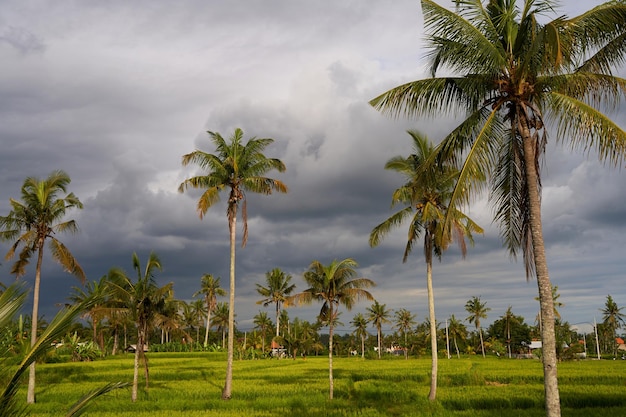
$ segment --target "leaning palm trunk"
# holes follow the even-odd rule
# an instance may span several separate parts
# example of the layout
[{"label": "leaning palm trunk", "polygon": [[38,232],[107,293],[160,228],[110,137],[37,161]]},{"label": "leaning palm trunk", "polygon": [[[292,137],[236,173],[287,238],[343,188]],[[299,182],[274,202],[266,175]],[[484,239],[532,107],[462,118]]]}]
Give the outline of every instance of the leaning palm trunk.
[{"label": "leaning palm trunk", "polygon": [[[33,295],[33,302],[31,334],[31,347],[35,345],[37,341],[38,315],[39,297],[40,291],[41,269],[43,258],[43,239],[38,244],[38,256],[36,268],[36,274]],[[27,394],[27,403],[31,404],[35,403],[36,366],[35,361],[33,361],[29,368],[29,374]]]},{"label": "leaning palm trunk", "polygon": [[234,311],[235,289],[235,266],[236,222],[236,215],[229,214],[230,238],[230,283],[229,304],[228,327],[227,356],[227,363],[225,383],[222,395],[222,399],[230,399],[232,395],[232,373],[234,349]]},{"label": "leaning palm trunk", "polygon": [[484,345],[484,341],[482,332],[482,328],[480,327],[478,328],[480,339],[481,350],[483,358],[485,358],[486,357],[485,352]]},{"label": "leaning palm trunk", "polygon": [[540,315],[542,346],[542,357],[544,376],[544,385],[546,400],[546,411],[548,417],[556,417],[561,415],[557,373],[556,339],[555,334],[554,309],[552,293],[552,285],[550,281],[545,253],[541,217],[541,203],[539,195],[539,180],[535,155],[536,145],[530,132],[527,119],[519,120],[519,130],[523,141],[530,214],[530,224],[532,236],[532,245],[540,303]]},{"label": "leaning palm trunk", "polygon": [[431,384],[428,398],[432,401],[436,399],[438,367],[438,357],[435,310],[433,285],[432,282],[432,253],[430,250],[427,254],[427,278],[428,300],[430,327],[432,357],[431,368]]}]

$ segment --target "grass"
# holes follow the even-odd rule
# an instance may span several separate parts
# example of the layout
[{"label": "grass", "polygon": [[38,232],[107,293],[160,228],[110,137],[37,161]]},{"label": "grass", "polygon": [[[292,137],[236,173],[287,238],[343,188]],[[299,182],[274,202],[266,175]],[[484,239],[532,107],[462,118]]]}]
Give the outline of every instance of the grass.
[{"label": "grass", "polygon": [[[474,357],[439,361],[439,385],[437,401],[428,402],[430,360],[394,358],[389,360],[363,360],[359,358],[334,358],[335,400],[328,401],[328,363],[326,357],[310,357],[306,359],[260,360],[234,361],[233,398],[227,402],[220,399],[226,365],[224,353],[154,353],[150,355],[150,388],[144,391],[141,379],[139,400],[133,404],[130,400],[130,388],[117,390],[95,401],[86,416],[134,417],[257,416],[384,416],[544,416],[542,366],[540,361]],[[564,362],[559,365],[559,378],[563,416],[586,416],[626,415],[626,361],[590,361]],[[82,395],[109,382],[132,381],[132,354],[93,362],[46,364],[38,366],[37,403],[29,408],[29,416],[60,416]],[[25,388],[19,395],[25,397]]]}]

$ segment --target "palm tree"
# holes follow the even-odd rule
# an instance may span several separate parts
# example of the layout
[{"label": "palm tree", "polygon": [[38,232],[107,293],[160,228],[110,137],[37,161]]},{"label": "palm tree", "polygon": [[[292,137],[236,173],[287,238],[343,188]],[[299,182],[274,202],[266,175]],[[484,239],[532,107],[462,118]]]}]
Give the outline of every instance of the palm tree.
[{"label": "palm tree", "polygon": [[392,311],[386,309],[386,304],[380,304],[376,299],[370,308],[369,307],[366,309],[368,313],[368,321],[373,324],[377,331],[378,358],[381,359],[382,343],[382,325],[390,322],[389,317]]},{"label": "palm tree", "polygon": [[248,235],[247,222],[247,206],[246,191],[268,195],[274,191],[286,193],[288,187],[281,181],[262,176],[273,169],[284,172],[286,168],[281,160],[267,157],[261,152],[274,141],[268,138],[263,139],[251,138],[246,144],[242,144],[243,130],[236,128],[228,143],[219,133],[208,132],[213,143],[216,147],[217,154],[210,154],[200,150],[196,150],[183,156],[182,163],[185,166],[193,162],[201,168],[209,171],[206,175],[196,176],[186,180],[178,187],[181,193],[190,187],[206,189],[197,203],[197,210],[201,219],[212,205],[219,201],[220,191],[228,187],[230,189],[227,207],[227,215],[229,227],[230,249],[229,327],[227,365],[224,389],[222,393],[222,399],[230,399],[232,395],[232,372],[234,348],[235,253],[236,231],[236,222],[240,202],[242,206],[243,229],[242,248],[246,244]]},{"label": "palm tree", "polygon": [[502,317],[506,322],[507,344],[507,349],[509,358],[513,357],[512,356],[511,349],[511,324],[519,324],[518,318],[512,313],[512,306],[509,306],[505,313],[506,314]]},{"label": "palm tree", "polygon": [[449,336],[452,337],[457,355],[457,358],[460,358],[460,355],[458,346],[457,339],[466,340],[467,331],[465,327],[461,321],[456,318],[454,314],[450,318],[448,324],[448,328]]},{"label": "palm tree", "polygon": [[[502,235],[511,254],[523,253],[527,277],[536,276],[541,301],[544,380],[547,416],[560,416],[555,331],[550,293],[551,289],[542,230],[539,168],[546,141],[546,123],[553,122],[558,138],[586,151],[595,149],[601,160],[620,166],[626,152],[626,133],[600,111],[617,107],[626,87],[626,80],[613,76],[612,69],[623,62],[625,51],[623,38],[626,30],[626,5],[620,1],[607,2],[571,19],[560,15],[548,22],[544,15],[555,12],[556,0],[524,0],[519,8],[513,0],[473,1],[456,1],[456,13],[429,0],[421,0],[429,51],[428,56],[432,78],[410,82],[392,89],[371,101],[372,106],[394,115],[405,115],[416,118],[464,113],[468,116],[441,143],[442,158],[456,157],[462,170],[451,201],[451,207],[466,201],[472,194],[485,188],[483,183],[475,177],[476,172],[486,173],[490,181],[496,219],[501,225]],[[446,71],[444,76],[436,77],[439,69]]]},{"label": "palm tree", "polygon": [[[410,218],[408,238],[402,261],[406,261],[415,244],[423,233],[423,245],[426,264],[426,279],[427,283],[430,330],[432,334],[436,334],[436,324],[432,270],[433,254],[440,258],[453,240],[459,244],[462,255],[466,255],[465,235],[472,243],[472,232],[482,233],[482,229],[458,209],[447,207],[458,172],[445,161],[438,164],[433,164],[433,159],[436,155],[434,147],[427,138],[414,131],[409,131],[413,144],[414,153],[406,158],[399,156],[391,158],[384,167],[401,173],[407,181],[403,186],[395,190],[392,197],[392,205],[401,204],[405,207],[374,228],[370,235],[369,242],[371,246],[377,246],[385,235],[393,228]],[[432,337],[431,342],[432,357],[431,370],[431,384],[428,398],[433,401],[436,397],[438,360],[437,355],[437,337]]]},{"label": "palm tree", "polygon": [[204,274],[201,278],[201,289],[192,295],[194,296],[200,295],[204,295],[206,306],[206,325],[204,343],[204,347],[206,348],[208,344],[208,340],[211,314],[215,309],[217,301],[217,296],[222,296],[226,295],[226,291],[220,286],[220,277],[214,278],[212,274]]},{"label": "palm tree", "polygon": [[281,306],[292,292],[296,289],[296,284],[290,284],[292,277],[291,275],[287,274],[278,268],[274,268],[272,271],[266,272],[265,276],[267,286],[263,286],[257,283],[256,285],[258,293],[265,298],[256,302],[257,304],[261,304],[265,307],[271,304],[275,304],[276,324],[276,336],[279,336],[280,324],[280,316]]},{"label": "palm tree", "polygon": [[365,289],[376,285],[368,278],[359,277],[355,278],[357,264],[351,257],[340,261],[334,260],[329,264],[325,265],[316,260],[311,263],[308,270],[304,274],[304,280],[309,287],[302,292],[292,296],[289,300],[297,304],[309,304],[313,301],[321,302],[322,306],[318,318],[319,322],[329,327],[329,397],[332,401],[334,388],[333,381],[333,336],[334,324],[338,317],[338,309],[341,304],[349,310],[361,299],[373,300],[372,295]]},{"label": "palm tree", "polygon": [[362,359],[365,359],[364,351],[365,347],[365,340],[368,335],[367,329],[368,325],[368,321],[362,313],[357,313],[354,317],[350,324],[355,328],[354,335],[359,338],[361,342],[361,353]]},{"label": "palm tree", "polygon": [[395,322],[394,327],[398,329],[402,334],[404,339],[405,359],[408,359],[408,349],[407,336],[412,326],[416,324],[415,320],[416,316],[406,309],[403,308],[395,312]]},{"label": "palm tree", "polygon": [[229,329],[229,315],[230,315],[228,303],[221,302],[216,304],[215,313],[210,324],[211,327],[216,325],[218,332],[222,332],[222,348],[226,348],[226,330]]},{"label": "palm tree", "polygon": [[[203,322],[204,318],[207,313],[207,309],[206,309],[204,300],[199,299],[194,301],[189,305],[191,305],[192,313],[195,319],[197,325],[196,332],[196,343],[199,344],[199,332]],[[208,327],[208,320],[207,322],[207,329]]]},{"label": "palm tree", "polygon": [[166,301],[172,292],[173,283],[169,283],[161,287],[157,285],[154,274],[162,269],[161,261],[155,253],[151,252],[145,267],[143,271],[137,254],[133,253],[132,264],[137,276],[136,282],[133,283],[126,273],[121,268],[112,268],[108,274],[108,283],[115,299],[124,308],[135,323],[137,331],[137,339],[135,351],[133,382],[131,396],[133,402],[137,401],[139,363],[143,360],[146,389],[149,383],[148,363],[145,357],[144,348],[147,344],[149,330],[165,307]]},{"label": "palm tree", "polygon": [[619,308],[617,304],[613,299],[611,295],[607,295],[605,306],[605,308],[601,310],[603,314],[603,324],[610,329],[611,333],[612,341],[611,345],[613,348],[613,355],[616,356],[616,350],[617,344],[615,340],[616,336],[616,330],[622,326],[625,322],[626,314],[622,313],[623,307]]},{"label": "palm tree", "polygon": [[[19,277],[25,274],[25,269],[34,253],[37,257],[33,295],[31,346],[37,342],[38,315],[41,275],[45,242],[49,241],[49,246],[53,259],[61,265],[68,272],[76,276],[81,282],[85,282],[85,274],[81,267],[66,246],[56,238],[57,234],[65,232],[75,233],[78,229],[76,222],[72,220],[64,220],[67,211],[73,208],[83,209],[83,205],[72,192],[63,197],[58,196],[62,193],[66,193],[67,188],[71,181],[69,176],[64,171],[53,171],[44,181],[34,177],[28,177],[24,182],[21,188],[22,202],[10,198],[11,212],[6,216],[0,216],[0,240],[7,241],[14,241],[6,256],[7,261],[13,257],[18,247],[22,246],[18,259],[12,266],[11,273]],[[27,402],[31,404],[35,402],[35,360],[30,364],[27,397]]]},{"label": "palm tree", "polygon": [[484,344],[481,325],[481,319],[487,319],[487,312],[491,310],[490,308],[486,307],[486,302],[482,302],[480,297],[473,296],[466,304],[465,307],[466,311],[470,314],[466,319],[471,323],[475,324],[476,329],[479,333],[482,353],[483,358],[485,357],[485,353]]},{"label": "palm tree", "polygon": [[91,320],[93,334],[92,337],[94,343],[97,343],[101,350],[104,351],[104,342],[101,329],[100,334],[98,338],[98,325],[106,316],[108,312],[107,302],[110,300],[106,297],[108,288],[107,285],[107,276],[105,275],[98,281],[88,282],[84,287],[84,289],[76,286],[72,287],[72,293],[68,299],[74,304],[80,303],[90,298],[94,298],[100,301],[92,304],[89,309],[82,313],[82,317],[89,317]]},{"label": "palm tree", "polygon": [[[55,342],[68,332],[75,321],[84,311],[90,310],[94,302],[101,303],[94,297],[89,297],[73,305],[67,305],[60,311],[56,315],[39,337],[34,345],[30,346],[18,363],[8,362],[3,361],[3,365],[0,369],[0,417],[26,416],[26,409],[18,404],[15,397],[18,391],[23,375],[33,362],[43,358],[54,348]],[[4,328],[11,322],[26,300],[27,294],[23,283],[17,282],[7,287],[3,286],[3,290],[0,294],[0,328]],[[69,417],[81,415],[85,410],[86,406],[95,398],[115,389],[126,387],[127,383],[111,383],[86,394],[76,403],[70,409],[65,415]],[[0,352],[5,357],[6,352]]]},{"label": "palm tree", "polygon": [[[565,305],[557,299],[561,298],[560,297],[560,293],[558,291],[558,285],[554,285],[556,286],[552,286],[551,293],[553,308],[553,319],[560,320],[561,318],[559,309]],[[542,320],[541,307],[537,316],[536,321],[538,322],[540,329],[540,334],[542,327]],[[540,301],[540,296],[533,298],[537,301]]]},{"label": "palm tree", "polygon": [[262,350],[265,354],[265,344],[267,331],[272,327],[272,323],[266,312],[260,312],[254,316],[253,321],[255,328],[259,329],[261,333],[262,339]]}]

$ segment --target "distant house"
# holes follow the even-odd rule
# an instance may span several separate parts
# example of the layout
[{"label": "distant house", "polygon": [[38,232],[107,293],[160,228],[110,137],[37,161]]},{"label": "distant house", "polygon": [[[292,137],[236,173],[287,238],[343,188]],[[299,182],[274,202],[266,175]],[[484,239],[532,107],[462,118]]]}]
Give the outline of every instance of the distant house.
[{"label": "distant house", "polygon": [[271,345],[271,356],[274,357],[281,358],[286,357],[286,349],[276,341],[272,340]]}]

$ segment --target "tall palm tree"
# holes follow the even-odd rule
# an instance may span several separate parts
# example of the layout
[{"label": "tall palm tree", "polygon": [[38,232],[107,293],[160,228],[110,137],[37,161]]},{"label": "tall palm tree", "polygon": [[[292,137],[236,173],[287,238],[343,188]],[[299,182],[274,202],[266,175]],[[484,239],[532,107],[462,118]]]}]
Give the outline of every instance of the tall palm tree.
[{"label": "tall palm tree", "polygon": [[465,340],[467,335],[467,331],[465,327],[461,321],[457,319],[453,313],[450,318],[448,324],[448,329],[449,335],[453,340],[457,356],[457,358],[460,358],[459,348],[458,347],[457,339]]},{"label": "tall palm tree", "polygon": [[267,157],[261,152],[274,141],[268,138],[250,138],[246,144],[243,143],[243,131],[238,127],[227,142],[219,133],[207,132],[216,148],[216,154],[211,154],[200,150],[196,150],[183,156],[182,162],[184,166],[193,163],[209,171],[204,175],[195,176],[184,181],[178,188],[181,193],[190,187],[205,189],[197,204],[197,210],[201,220],[212,205],[219,201],[220,190],[230,188],[227,207],[227,217],[229,226],[230,248],[229,324],[227,365],[225,381],[221,399],[230,399],[232,395],[232,373],[234,346],[235,255],[237,214],[241,203],[243,226],[242,248],[246,245],[248,235],[247,220],[247,206],[246,191],[268,195],[274,191],[286,193],[288,188],[283,182],[263,176],[268,172],[275,169],[282,173],[286,169],[284,163],[278,159]]},{"label": "tall palm tree", "polygon": [[206,306],[206,325],[204,341],[204,347],[206,348],[208,344],[208,340],[211,318],[211,314],[215,309],[217,301],[217,296],[222,296],[226,295],[226,291],[220,286],[221,277],[214,278],[212,274],[204,274],[201,278],[201,286],[200,290],[194,293],[193,297],[200,295],[204,295]]},{"label": "tall palm tree", "polygon": [[362,299],[373,300],[373,296],[365,289],[376,285],[369,278],[358,277],[355,269],[358,265],[353,259],[348,258],[340,261],[334,260],[327,266],[316,260],[311,263],[308,270],[304,274],[304,280],[309,287],[302,292],[290,297],[289,301],[298,304],[309,304],[315,301],[321,302],[322,306],[318,318],[320,323],[329,327],[329,399],[333,399],[334,386],[333,381],[333,336],[334,324],[338,317],[338,311],[340,304],[350,311],[356,302]]},{"label": "tall palm tree", "polygon": [[362,359],[365,359],[364,351],[365,347],[365,340],[369,334],[368,335],[367,329],[368,325],[368,321],[362,313],[357,313],[353,319],[350,323],[355,330],[354,332],[355,336],[359,338],[361,342],[361,353]]},{"label": "tall palm tree", "polygon": [[[436,324],[434,294],[432,279],[432,267],[433,255],[440,259],[443,253],[454,240],[458,243],[464,257],[467,249],[465,241],[466,236],[472,241],[472,232],[482,233],[482,229],[461,211],[448,206],[458,171],[443,160],[438,164],[434,164],[435,148],[427,138],[414,131],[409,131],[413,144],[414,153],[407,157],[396,156],[386,163],[385,168],[399,172],[405,177],[406,183],[394,191],[392,198],[392,206],[400,204],[405,207],[374,228],[370,234],[369,242],[371,246],[377,246],[385,235],[393,228],[400,225],[406,220],[410,219],[409,225],[408,238],[403,257],[405,263],[417,240],[423,235],[423,247],[426,264],[426,276],[428,296],[429,320],[431,326],[430,333],[436,335]],[[428,398],[433,401],[436,397],[438,365],[437,350],[437,337],[431,337],[432,358],[431,363],[431,384]]]},{"label": "tall palm tree", "polygon": [[260,312],[254,316],[253,321],[255,328],[259,329],[261,333],[262,341],[262,350],[265,354],[265,345],[267,332],[273,325],[271,321],[266,312]]},{"label": "tall palm tree", "polygon": [[[53,171],[44,181],[34,177],[27,177],[21,188],[22,201],[10,199],[11,211],[7,216],[0,216],[0,240],[14,242],[6,255],[7,260],[12,258],[18,248],[22,247],[17,260],[11,268],[11,273],[18,276],[23,276],[33,254],[37,255],[33,296],[31,346],[37,342],[38,315],[41,275],[45,242],[49,241],[49,246],[53,259],[61,265],[64,269],[77,277],[81,282],[85,282],[85,275],[83,270],[66,246],[55,237],[60,233],[66,232],[75,233],[78,229],[76,222],[72,220],[64,220],[66,212],[74,208],[82,209],[83,205],[72,192],[60,198],[60,193],[66,193],[71,180],[64,171]],[[30,364],[27,397],[27,403],[35,403],[35,360]]]},{"label": "tall palm tree", "polygon": [[[609,1],[571,19],[555,13],[556,0],[491,0],[486,5],[480,1],[456,1],[456,13],[429,0],[421,0],[422,8],[429,49],[428,57],[432,78],[410,82],[392,89],[371,101],[373,106],[391,114],[420,118],[445,114],[467,114],[466,118],[441,143],[442,158],[456,157],[461,168],[459,180],[453,194],[452,205],[460,204],[485,187],[474,175],[481,171],[489,177],[496,219],[501,225],[502,235],[511,254],[523,253],[527,277],[536,276],[541,301],[544,381],[546,396],[546,412],[548,416],[560,416],[560,407],[557,373],[556,341],[550,283],[542,229],[539,164],[545,148],[547,124],[553,122],[557,138],[585,151],[595,149],[601,160],[620,166],[626,152],[626,132],[601,112],[618,106],[626,87],[626,80],[612,75],[612,69],[623,63],[625,53],[626,5],[621,1]],[[544,15],[552,13],[555,19],[549,22]],[[440,69],[446,72],[442,77],[435,77]]]},{"label": "tall palm tree", "polygon": [[389,319],[391,312],[391,310],[386,309],[386,304],[380,304],[376,299],[373,304],[366,309],[368,314],[368,321],[373,324],[377,331],[378,358],[381,359],[382,343],[382,325],[388,323],[392,323]]},{"label": "tall palm tree", "polygon": [[149,382],[149,374],[148,363],[145,357],[144,348],[147,344],[149,331],[160,314],[164,310],[166,303],[172,292],[173,282],[159,287],[154,276],[156,272],[162,270],[161,261],[155,253],[151,252],[144,269],[142,269],[138,255],[133,253],[132,264],[136,274],[136,282],[132,281],[125,271],[120,268],[112,268],[108,274],[108,284],[112,293],[112,297],[117,300],[120,306],[125,309],[134,322],[137,330],[137,338],[134,362],[134,372],[131,399],[134,403],[137,399],[139,363],[143,360],[144,366],[145,385],[147,390]]},{"label": "tall palm tree", "polygon": [[611,345],[613,349],[613,354],[615,357],[617,344],[615,340],[616,336],[616,330],[622,326],[625,322],[626,314],[622,313],[623,307],[619,308],[617,304],[613,299],[611,295],[607,295],[605,306],[605,308],[601,310],[603,314],[603,324],[609,328],[611,332],[612,341]]},{"label": "tall palm tree", "polygon": [[484,344],[481,325],[481,319],[487,319],[487,312],[491,310],[490,308],[486,307],[486,302],[481,301],[480,297],[475,296],[466,302],[465,309],[470,315],[465,319],[472,323],[476,326],[476,330],[479,332],[482,355],[485,358],[485,353]]},{"label": "tall palm tree", "polygon": [[296,285],[291,283],[292,276],[284,272],[278,268],[274,268],[272,271],[266,272],[265,276],[266,280],[266,286],[257,283],[256,285],[258,293],[265,298],[256,302],[257,304],[261,304],[265,307],[271,304],[275,304],[276,324],[276,336],[279,336],[280,324],[280,316],[281,306],[295,289]]},{"label": "tall palm tree", "polygon": [[403,308],[395,312],[395,320],[394,327],[400,331],[403,336],[404,340],[405,359],[408,359],[408,346],[407,339],[408,333],[412,326],[416,324],[416,316],[407,309]]}]

